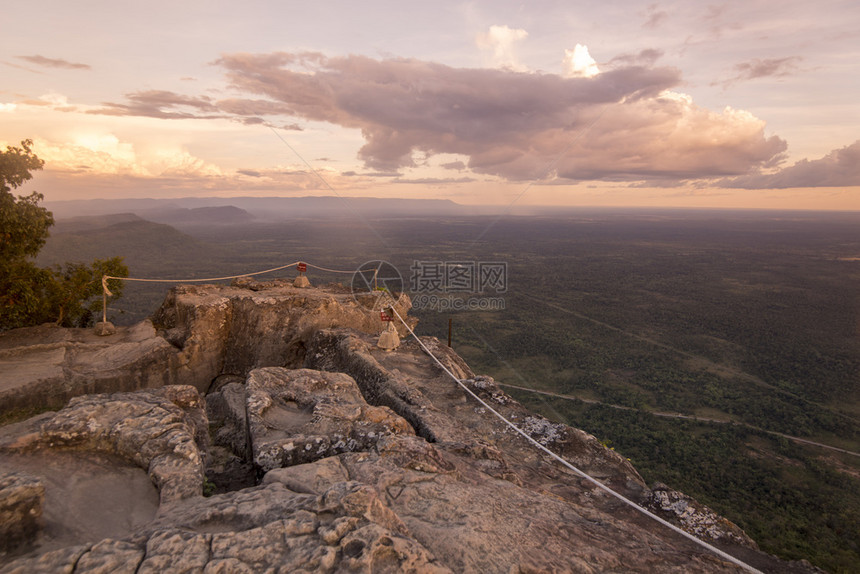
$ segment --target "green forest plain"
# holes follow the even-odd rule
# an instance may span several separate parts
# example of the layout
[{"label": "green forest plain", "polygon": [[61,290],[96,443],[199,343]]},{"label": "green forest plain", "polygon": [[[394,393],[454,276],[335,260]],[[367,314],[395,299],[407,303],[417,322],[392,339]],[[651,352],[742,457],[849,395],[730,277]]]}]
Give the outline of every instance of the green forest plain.
[{"label": "green forest plain", "polygon": [[[661,482],[691,495],[741,526],[766,551],[791,560],[804,559],[830,572],[860,572],[860,362],[860,213],[644,210],[591,210],[532,216],[406,217],[383,219],[309,219],[222,225],[162,225],[131,216],[90,218],[66,224],[60,219],[38,261],[41,265],[122,255],[134,278],[192,279],[249,273],[301,260],[333,269],[354,270],[367,261],[386,260],[399,269],[407,292],[415,262],[505,262],[508,272],[504,291],[434,293],[443,298],[504,300],[504,309],[455,311],[426,308],[412,310],[420,320],[418,333],[445,339],[452,319],[454,348],[477,372],[493,376],[518,401],[549,418],[585,430],[630,459],[649,484]],[[159,306],[171,284],[127,283],[123,296],[108,313],[115,323],[128,324],[144,319]],[[310,271],[312,283],[350,282],[352,275]],[[261,278],[295,276],[294,268]]]}]

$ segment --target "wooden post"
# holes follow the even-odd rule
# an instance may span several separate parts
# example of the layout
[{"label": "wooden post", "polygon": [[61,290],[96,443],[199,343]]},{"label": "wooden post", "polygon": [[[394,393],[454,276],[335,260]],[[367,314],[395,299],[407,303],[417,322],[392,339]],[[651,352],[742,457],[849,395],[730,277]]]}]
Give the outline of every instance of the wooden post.
[{"label": "wooden post", "polygon": [[449,317],[448,326],[448,347],[450,348],[452,345],[452,326],[453,318]]}]

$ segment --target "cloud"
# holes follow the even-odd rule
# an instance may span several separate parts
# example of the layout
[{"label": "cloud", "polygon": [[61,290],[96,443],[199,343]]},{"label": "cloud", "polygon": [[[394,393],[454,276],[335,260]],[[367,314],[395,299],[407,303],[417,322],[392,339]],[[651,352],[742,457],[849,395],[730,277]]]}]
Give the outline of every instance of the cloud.
[{"label": "cloud", "polygon": [[461,171],[466,169],[467,165],[463,162],[458,160],[459,161],[455,161],[441,164],[440,166],[445,169]]},{"label": "cloud", "polygon": [[623,54],[612,58],[607,64],[609,66],[644,66],[649,67],[654,65],[664,54],[663,50],[653,49],[644,49],[637,54]]},{"label": "cloud", "polygon": [[741,81],[746,81],[760,78],[771,77],[783,77],[788,76],[794,73],[798,70],[798,65],[804,58],[796,56],[773,59],[754,59],[734,65],[735,74],[730,78],[720,83],[726,85],[731,85]]},{"label": "cloud", "polygon": [[590,55],[587,47],[583,45],[577,44],[573,50],[565,50],[565,56],[563,60],[563,76],[570,78],[576,78],[580,77],[589,78],[596,76],[600,71],[595,60]]},{"label": "cloud", "polygon": [[751,79],[763,77],[779,77],[789,75],[797,69],[797,65],[803,58],[794,56],[777,59],[754,59],[748,62],[737,64],[734,68],[740,72],[739,77],[743,79]]},{"label": "cloud", "polygon": [[646,19],[642,26],[643,28],[650,29],[656,29],[668,18],[668,14],[665,10],[660,10],[656,3],[648,6],[644,15]]},{"label": "cloud", "polygon": [[527,69],[523,64],[519,63],[515,55],[514,48],[515,44],[528,37],[528,33],[522,29],[512,29],[507,26],[493,25],[487,32],[479,34],[476,39],[476,45],[481,49],[492,53],[491,63],[494,67],[516,71],[526,71]]},{"label": "cloud", "polygon": [[511,180],[530,180],[553,176],[573,180],[635,181],[658,178],[689,179],[743,174],[766,165],[785,150],[787,144],[778,137],[764,137],[764,122],[744,111],[729,108],[717,113],[694,105],[691,99],[671,92],[681,82],[680,73],[671,67],[652,68],[636,65],[618,67],[587,78],[494,69],[467,69],[411,59],[378,60],[362,56],[328,57],[315,53],[238,54],[225,55],[216,63],[225,70],[232,88],[259,99],[245,99],[230,103],[230,111],[257,115],[278,110],[309,121],[321,121],[360,131],[366,142],[357,154],[369,169],[391,173],[416,165],[414,155],[458,154],[468,158],[468,166],[473,172],[504,177]]},{"label": "cloud", "polygon": [[163,90],[150,90],[131,93],[126,95],[127,103],[104,102],[100,108],[86,110],[88,114],[119,116],[135,116],[162,119],[230,119],[246,125],[262,125],[292,131],[304,131],[303,127],[296,123],[275,125],[261,116],[284,115],[294,115],[293,109],[283,103],[269,100],[232,98],[216,100],[208,96],[189,96]]},{"label": "cloud", "polygon": [[40,66],[46,67],[66,69],[71,69],[90,70],[91,66],[86,64],[70,62],[66,60],[49,58],[38,55],[31,56],[17,56],[17,58]]},{"label": "cloud", "polygon": [[267,123],[263,118],[257,117],[248,117],[241,120],[243,124],[248,125],[263,125]]},{"label": "cloud", "polygon": [[466,183],[470,183],[476,181],[475,178],[466,177],[456,178],[432,178],[428,177],[426,178],[413,178],[409,179],[405,178],[397,178],[393,180],[393,183],[413,184],[424,185],[442,185]]},{"label": "cloud", "polygon": [[146,90],[125,95],[130,103],[125,104],[113,103],[104,103],[102,108],[90,110],[86,113],[121,116],[141,116],[165,119],[212,118],[224,116],[209,96],[190,97],[163,90]]},{"label": "cloud", "polygon": [[282,102],[258,99],[251,99],[232,98],[221,100],[217,102],[217,108],[223,112],[242,116],[253,115],[293,115],[294,112],[292,107]]},{"label": "cloud", "polygon": [[34,144],[34,148],[52,171],[106,175],[120,175],[146,178],[161,177],[208,177],[221,175],[221,170],[214,165],[192,155],[183,148],[175,146],[160,146],[142,150],[131,143],[121,141],[114,134],[104,133],[102,134],[80,135],[70,142],[60,143],[37,139]]},{"label": "cloud", "polygon": [[820,159],[814,160],[804,159],[773,174],[755,174],[720,180],[719,187],[751,189],[778,189],[808,187],[839,187],[860,186],[860,139],[851,145],[832,151]]},{"label": "cloud", "polygon": [[24,70],[33,73],[37,74],[44,75],[44,72],[10,62],[6,61],[0,61],[3,65],[17,69]]}]

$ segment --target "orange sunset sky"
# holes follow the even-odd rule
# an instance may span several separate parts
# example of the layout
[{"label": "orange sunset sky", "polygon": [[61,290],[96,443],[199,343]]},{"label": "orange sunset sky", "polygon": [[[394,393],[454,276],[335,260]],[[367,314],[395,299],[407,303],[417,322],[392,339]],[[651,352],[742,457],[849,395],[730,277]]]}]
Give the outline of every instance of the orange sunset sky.
[{"label": "orange sunset sky", "polygon": [[0,29],[0,145],[14,145],[31,137],[46,169],[18,192],[41,191],[48,201],[101,198],[330,195],[451,199],[462,204],[707,207],[860,210],[860,4],[854,1],[578,2],[219,2],[46,2],[37,0],[5,7]]}]

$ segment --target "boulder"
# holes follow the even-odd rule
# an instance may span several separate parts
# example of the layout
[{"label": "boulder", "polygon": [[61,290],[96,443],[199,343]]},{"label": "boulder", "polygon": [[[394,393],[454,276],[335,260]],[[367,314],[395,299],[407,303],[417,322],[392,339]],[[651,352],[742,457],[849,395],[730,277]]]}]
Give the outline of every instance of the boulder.
[{"label": "boulder", "polygon": [[390,434],[413,434],[413,429],[407,422],[387,408],[367,405],[352,377],[339,373],[329,373],[305,369],[291,370],[274,367],[253,370],[248,377],[247,390],[247,406],[248,422],[254,462],[264,471],[285,466],[310,462],[336,454],[370,449],[384,436]]}]

